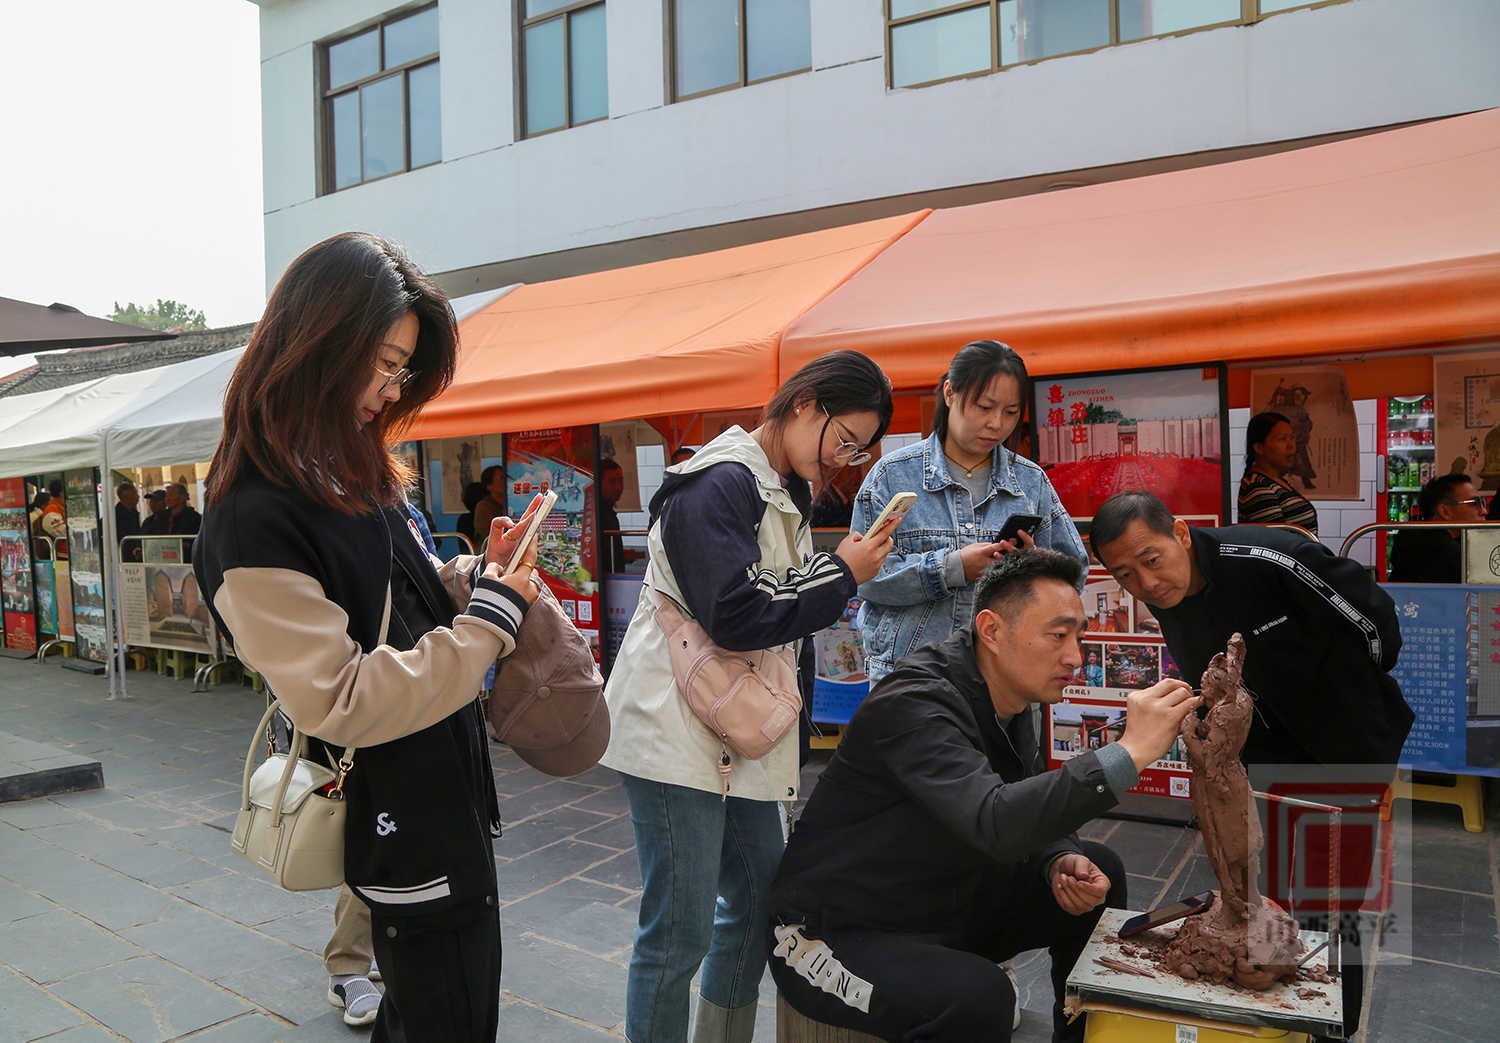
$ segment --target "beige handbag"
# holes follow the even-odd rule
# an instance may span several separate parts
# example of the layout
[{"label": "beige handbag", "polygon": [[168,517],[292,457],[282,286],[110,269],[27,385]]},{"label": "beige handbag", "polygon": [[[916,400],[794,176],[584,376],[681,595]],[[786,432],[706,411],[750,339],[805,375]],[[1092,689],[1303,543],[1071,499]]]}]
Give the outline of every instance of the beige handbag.
[{"label": "beige handbag", "polygon": [[[342,785],[352,766],[356,747],[347,747],[339,759],[337,772],[304,758],[305,736],[294,724],[287,754],[281,755],[270,749],[268,758],[251,772],[261,735],[269,735],[268,728],[281,700],[274,699],[263,715],[251,739],[244,766],[241,807],[237,815],[231,839],[231,849],[267,873],[282,888],[293,891],[322,890],[344,883],[344,831],[346,812]],[[391,595],[388,587],[379,643],[385,643],[391,608]]]},{"label": "beige handbag", "polygon": [[796,724],[802,708],[795,653],[790,644],[777,653],[769,650],[733,651],[722,648],[673,600],[652,587],[657,621],[666,637],[671,666],[678,691],[696,717],[721,739],[725,751],[717,764],[726,797],[731,764],[727,750],[752,761],[766,756]]}]

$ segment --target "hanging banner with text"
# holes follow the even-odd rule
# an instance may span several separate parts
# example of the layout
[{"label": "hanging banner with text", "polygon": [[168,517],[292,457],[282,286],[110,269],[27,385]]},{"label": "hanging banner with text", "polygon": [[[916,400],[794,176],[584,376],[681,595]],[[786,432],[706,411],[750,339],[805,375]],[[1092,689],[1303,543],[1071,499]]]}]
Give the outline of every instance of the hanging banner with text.
[{"label": "hanging banner with text", "polygon": [[1035,381],[1036,456],[1066,509],[1087,536],[1087,522],[1105,500],[1119,492],[1145,490],[1158,495],[1175,514],[1210,524],[1222,524],[1225,518],[1226,486],[1222,455],[1226,440],[1223,367],[1213,366],[1042,378]]},{"label": "hanging banner with text", "polygon": [[35,651],[37,647],[36,608],[30,544],[30,524],[27,511],[25,482],[23,478],[0,480],[0,609],[3,613],[4,643],[6,648],[15,651]]},{"label": "hanging banner with text", "polygon": [[[1096,567],[1090,569],[1082,599],[1088,620],[1083,640],[1084,662],[1060,702],[1048,707],[1047,748],[1050,768],[1058,768],[1067,760],[1119,740],[1124,733],[1128,693],[1149,687],[1165,677],[1182,677],[1161,636],[1160,626],[1146,605],[1127,594],[1105,570]],[[1141,771],[1138,784],[1130,793],[1190,799],[1192,774],[1179,739],[1167,754]]]},{"label": "hanging banner with text", "polygon": [[520,519],[535,494],[551,489],[559,497],[539,534],[539,571],[579,631],[588,641],[597,661],[602,663],[599,574],[593,465],[594,451],[594,428],[587,426],[521,432],[505,436],[505,462],[507,481],[507,509],[511,517]]},{"label": "hanging banner with text", "polygon": [[1402,647],[1393,675],[1416,717],[1403,751],[1400,767],[1418,770],[1500,776],[1500,589],[1446,584],[1387,584],[1382,588],[1394,599],[1401,627]]}]

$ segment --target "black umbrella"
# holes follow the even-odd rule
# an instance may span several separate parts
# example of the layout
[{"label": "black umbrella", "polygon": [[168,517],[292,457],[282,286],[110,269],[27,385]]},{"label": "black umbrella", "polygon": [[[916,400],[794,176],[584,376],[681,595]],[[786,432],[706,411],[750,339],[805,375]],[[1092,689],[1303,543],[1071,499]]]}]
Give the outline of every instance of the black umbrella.
[{"label": "black umbrella", "polygon": [[176,335],[88,316],[69,306],[55,303],[45,307],[0,296],[0,355],[11,356],[67,348],[166,339]]}]

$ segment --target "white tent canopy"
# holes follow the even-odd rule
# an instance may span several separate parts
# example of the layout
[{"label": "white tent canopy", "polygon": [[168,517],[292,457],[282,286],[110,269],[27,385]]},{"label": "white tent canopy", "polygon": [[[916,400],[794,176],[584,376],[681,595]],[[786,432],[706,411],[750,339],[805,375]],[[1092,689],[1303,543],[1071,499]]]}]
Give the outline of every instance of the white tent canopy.
[{"label": "white tent canopy", "polygon": [[212,455],[221,431],[223,390],[244,348],[236,349],[156,368],[91,380],[77,385],[0,401],[0,476],[24,475],[87,466],[102,466],[107,448],[109,465],[117,467],[205,459]]}]

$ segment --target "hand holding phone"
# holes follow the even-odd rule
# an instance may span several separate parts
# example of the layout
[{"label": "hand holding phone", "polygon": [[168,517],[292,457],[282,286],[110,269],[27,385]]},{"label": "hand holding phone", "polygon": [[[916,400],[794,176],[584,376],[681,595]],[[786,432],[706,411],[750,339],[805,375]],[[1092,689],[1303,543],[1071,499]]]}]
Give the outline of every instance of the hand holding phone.
[{"label": "hand holding phone", "polygon": [[894,495],[864,534],[866,539],[872,539],[890,521],[889,530],[892,534],[917,501],[917,493],[904,491]]},{"label": "hand holding phone", "polygon": [[1173,922],[1180,919],[1203,912],[1210,908],[1214,900],[1214,891],[1205,891],[1168,905],[1131,917],[1122,924],[1118,932],[1120,938],[1127,938],[1154,927]]},{"label": "hand holding phone", "polygon": [[508,561],[503,564],[501,571],[502,577],[511,574],[521,563],[527,550],[534,542],[542,524],[550,513],[558,498],[555,491],[549,490],[535,496],[522,517],[517,523],[516,528],[522,530],[521,535]]},{"label": "hand holding phone", "polygon": [[1018,541],[1019,533],[1024,532],[1028,535],[1033,535],[1043,519],[1039,516],[1022,514],[1016,514],[1008,518],[996,538],[995,542],[1010,541]]}]

